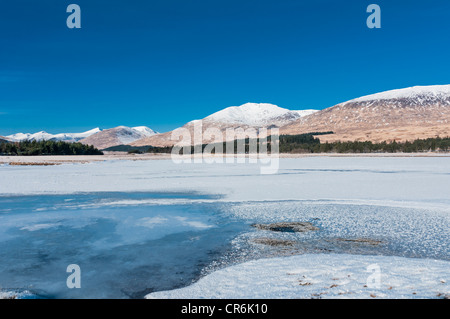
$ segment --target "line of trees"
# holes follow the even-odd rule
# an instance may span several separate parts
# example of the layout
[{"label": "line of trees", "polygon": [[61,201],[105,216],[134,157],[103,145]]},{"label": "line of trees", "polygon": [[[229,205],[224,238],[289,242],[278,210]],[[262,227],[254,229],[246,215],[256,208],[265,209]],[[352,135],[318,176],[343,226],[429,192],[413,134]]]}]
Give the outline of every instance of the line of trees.
[{"label": "line of trees", "polygon": [[103,155],[103,152],[90,145],[87,145],[79,143],[70,143],[59,141],[34,141],[11,142],[5,143],[0,143],[0,155],[21,155],[25,156],[38,155]]},{"label": "line of trees", "polygon": [[448,152],[450,149],[450,138],[438,138],[419,139],[409,142],[410,141],[402,142],[388,142],[374,143],[369,141],[361,142],[355,141],[312,144],[304,144],[298,147],[296,146],[291,148],[292,144],[284,145],[280,144],[280,152],[283,153],[288,149],[289,149],[288,153],[403,153],[426,152]]},{"label": "line of trees", "polygon": [[[357,141],[342,142],[322,143],[317,136],[328,134],[333,134],[333,132],[315,132],[311,133],[294,135],[283,135],[279,136],[279,152],[282,153],[392,153],[401,152],[405,153],[422,152],[446,152],[450,151],[450,137],[442,138],[438,137],[425,139],[419,139],[409,142],[386,142],[376,143],[368,141],[361,142]],[[112,151],[124,151],[130,153],[171,153],[174,151],[175,153],[184,154],[190,150],[191,154],[198,151],[205,152],[205,150],[210,153],[227,152],[227,142],[216,144],[205,144],[200,147],[189,146],[186,148],[180,148],[173,150],[173,147],[156,147],[150,146],[134,147],[127,145],[122,145],[109,148],[105,150]],[[255,148],[250,146],[256,146],[256,152],[266,152],[271,152],[273,137],[269,136],[267,139],[263,139],[263,143],[264,149],[260,149],[261,145],[259,139],[251,139],[237,140],[233,141],[233,149],[234,153],[248,153]]]},{"label": "line of trees", "polygon": [[[279,137],[279,152],[282,153],[403,153],[426,152],[446,152],[450,151],[450,138],[438,138],[418,139],[411,142],[408,141],[404,142],[386,142],[376,143],[368,141],[361,142],[357,141],[321,143],[320,139],[311,134],[302,134],[300,135],[283,135]],[[234,153],[249,153],[251,149],[250,146],[252,142],[256,144],[256,151],[260,153],[260,145],[259,140],[253,141],[246,139],[244,142],[244,148],[238,146],[242,141],[234,140]],[[214,149],[211,153],[215,153],[219,149],[226,153],[226,142],[221,147],[218,144],[214,145],[219,147]],[[267,152],[270,152],[272,148],[272,137],[267,138]],[[172,148],[164,148],[164,152],[170,153]],[[208,145],[202,145],[202,153]],[[193,145],[190,152],[193,153],[196,149]],[[149,152],[154,152],[150,148]],[[197,149],[200,150],[199,146]]]},{"label": "line of trees", "polygon": [[[436,152],[446,152],[450,151],[450,137],[442,138],[438,137],[425,139],[418,139],[411,142],[386,142],[376,143],[368,141],[360,142],[358,141],[323,143],[315,136],[321,134],[311,133],[306,134],[294,135],[285,135],[279,136],[279,152],[282,153],[393,153]],[[256,144],[256,151],[260,153],[260,139],[254,140],[247,139],[243,140],[235,140],[233,145],[234,153],[249,153],[252,148],[249,146]],[[191,146],[190,149],[191,154],[201,149],[201,153],[205,151],[206,147],[209,147],[208,151],[212,153],[218,152],[218,150],[227,151],[227,146],[224,142],[222,145],[216,144],[209,145],[205,144],[200,147]],[[162,148],[156,147],[151,147],[143,152],[152,153],[172,153],[173,147],[166,147]],[[267,152],[270,152],[272,148],[272,137],[267,138]],[[182,154],[184,148],[180,148],[174,151]],[[265,152],[265,149],[261,151]]]}]

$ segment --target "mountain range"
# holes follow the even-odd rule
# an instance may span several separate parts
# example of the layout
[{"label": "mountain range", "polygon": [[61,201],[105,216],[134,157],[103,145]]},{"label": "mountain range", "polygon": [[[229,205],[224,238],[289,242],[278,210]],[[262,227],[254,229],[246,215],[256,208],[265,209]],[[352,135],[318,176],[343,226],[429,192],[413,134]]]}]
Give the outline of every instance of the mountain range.
[{"label": "mountain range", "polygon": [[[162,147],[167,146],[172,146],[176,141],[172,140],[172,134],[177,135],[178,132],[183,132],[179,129],[184,129],[190,132],[191,140],[190,144],[194,143],[194,132],[195,126],[201,124],[202,134],[209,129],[214,128],[219,130],[221,134],[221,138],[225,139],[225,135],[226,129],[235,129],[240,128],[244,130],[251,128],[258,130],[262,128],[281,127],[310,114],[317,112],[317,110],[312,110],[292,111],[272,104],[262,103],[247,103],[240,106],[232,106],[212,114],[200,120],[196,120],[189,122],[182,127],[169,132],[141,139],[131,143],[132,146],[145,146],[149,145]],[[209,137],[205,134],[201,143],[209,143],[217,137]],[[231,139],[245,137],[238,134]]]},{"label": "mountain range", "polygon": [[[219,128],[222,133],[228,128],[263,128],[278,127],[282,135],[294,135],[315,132],[333,132],[333,134],[321,135],[319,139],[323,142],[348,141],[370,141],[374,142],[391,141],[403,142],[423,138],[445,137],[450,136],[450,85],[436,85],[434,86],[419,86],[382,92],[357,98],[322,110],[292,111],[269,104],[260,104],[248,103],[238,107],[230,107],[209,116],[201,120],[203,132],[212,127]],[[136,146],[152,145],[157,146],[169,146],[175,143],[171,138],[172,134],[178,132],[174,131],[156,135],[133,142],[129,145]],[[189,130],[192,137],[194,126],[200,120],[188,122],[183,128]],[[202,143],[210,143],[209,139],[204,139]]]},{"label": "mountain range", "polygon": [[113,146],[130,144],[131,143],[157,134],[159,133],[145,126],[133,127],[121,126],[109,129],[106,129],[91,135],[79,141],[84,144],[92,145],[99,149],[105,149]]},{"label": "mountain range", "polygon": [[77,142],[89,136],[97,133],[101,131],[99,128],[97,128],[81,133],[67,133],[51,134],[44,131],[39,132],[35,133],[18,133],[4,137],[8,140],[15,142],[19,142],[27,140],[31,141],[35,140],[36,141],[49,140],[56,141],[73,142]]},{"label": "mountain range", "polygon": [[[0,138],[11,141],[34,140],[59,140],[69,142],[79,142],[95,146],[100,149],[121,145],[140,146],[171,146],[178,142],[172,139],[172,135],[184,129],[193,136],[194,128],[200,125],[203,133],[213,128],[222,135],[228,129],[269,128],[278,127],[281,134],[292,135],[316,132],[331,132],[335,133],[320,136],[321,142],[348,141],[403,141],[440,136],[445,137],[450,136],[450,85],[436,85],[434,86],[419,86],[382,92],[353,99],[322,110],[307,110],[295,111],[265,103],[247,103],[240,106],[229,107],[212,114],[200,120],[193,120],[179,128],[169,132],[161,133],[156,132],[146,126],[132,127],[121,126],[109,129],[102,130],[98,128],[82,133],[63,133],[54,135],[44,132],[25,134],[19,133]],[[213,140],[212,136],[201,141],[207,144]],[[189,144],[194,143],[192,139]]]},{"label": "mountain range", "polygon": [[343,141],[371,141],[375,142],[388,141],[409,141],[420,138],[432,138],[437,136],[444,137],[450,136],[450,85],[439,85],[435,86],[417,86],[403,89],[393,90],[357,98],[320,111],[292,122],[280,129],[280,134],[300,134],[309,132],[328,131],[333,131],[334,134],[321,136],[320,140],[324,142]]},{"label": "mountain range", "polygon": [[40,141],[45,140],[69,142],[80,142],[84,144],[92,145],[100,149],[108,148],[108,147],[130,143],[143,138],[157,134],[159,133],[145,126],[133,127],[120,126],[115,128],[102,130],[99,127],[82,133],[67,133],[51,134],[43,131],[31,134],[32,133],[19,133],[3,137],[0,137],[7,141],[14,142],[19,142],[27,140],[30,141]]}]

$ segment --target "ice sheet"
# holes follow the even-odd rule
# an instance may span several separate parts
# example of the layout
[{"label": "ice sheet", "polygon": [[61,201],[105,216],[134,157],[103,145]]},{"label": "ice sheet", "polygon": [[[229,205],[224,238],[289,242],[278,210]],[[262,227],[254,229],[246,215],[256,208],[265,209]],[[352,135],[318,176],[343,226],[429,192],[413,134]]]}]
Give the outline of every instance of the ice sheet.
[{"label": "ice sheet", "polygon": [[443,298],[450,295],[449,275],[448,270],[450,266],[449,262],[426,259],[418,259],[395,257],[322,254],[307,255],[255,260],[229,267],[215,272],[203,278],[196,283],[188,287],[169,291],[165,291],[148,294],[147,298],[199,299],[204,298],[248,299],[305,298],[394,298]]},{"label": "ice sheet", "polygon": [[47,167],[20,167],[0,166],[0,194],[32,194],[119,191],[170,192],[177,191],[185,193],[190,191],[221,195],[224,201],[305,200],[327,199],[377,201],[384,202],[388,201],[407,204],[412,203],[431,206],[441,204],[450,206],[450,198],[448,190],[450,183],[450,171],[449,158],[435,157],[394,158],[386,157],[373,158],[369,157],[309,157],[292,159],[280,159],[280,168],[277,175],[260,175],[260,166],[255,164],[175,164],[171,160],[138,161],[115,161],[85,164],[70,164]]},{"label": "ice sheet", "polygon": [[[281,159],[278,175],[260,175],[260,166],[253,164],[175,164],[169,160],[145,161],[115,161],[42,167],[24,167],[0,166],[0,257],[8,262],[2,264],[0,285],[24,291],[31,285],[35,288],[44,287],[46,297],[141,297],[150,292],[186,286],[203,275],[221,274],[235,264],[253,262],[255,272],[271,265],[270,256],[305,254],[311,262],[305,262],[308,276],[319,278],[335,262],[342,263],[342,271],[353,270],[363,278],[361,265],[374,261],[387,267],[391,261],[395,266],[389,282],[401,288],[391,291],[378,291],[378,296],[436,297],[438,293],[448,293],[434,280],[439,277],[448,282],[449,273],[450,179],[449,159],[444,157],[384,158],[360,157],[313,157],[313,158]],[[306,233],[278,233],[256,230],[250,224],[282,221],[307,221],[319,227],[321,231]],[[90,293],[67,291],[65,267],[75,258],[89,265],[84,277]],[[307,285],[305,294],[295,295],[288,286],[266,291],[268,296],[308,296],[323,292],[318,285]],[[260,237],[294,242],[288,247],[271,247],[257,242]],[[437,289],[431,290],[422,285],[417,272],[425,267],[429,269],[425,282]],[[366,293],[359,293],[355,283],[350,283],[348,297],[367,297]],[[404,290],[408,282],[414,283],[415,295]],[[220,287],[210,287],[212,296],[220,296]],[[255,288],[248,297],[261,296],[262,291]],[[360,243],[360,239],[379,242],[375,245]],[[403,280],[395,274],[406,268]],[[325,287],[331,282],[324,278]],[[290,268],[288,259],[282,260]],[[59,278],[50,278],[55,272]]]}]

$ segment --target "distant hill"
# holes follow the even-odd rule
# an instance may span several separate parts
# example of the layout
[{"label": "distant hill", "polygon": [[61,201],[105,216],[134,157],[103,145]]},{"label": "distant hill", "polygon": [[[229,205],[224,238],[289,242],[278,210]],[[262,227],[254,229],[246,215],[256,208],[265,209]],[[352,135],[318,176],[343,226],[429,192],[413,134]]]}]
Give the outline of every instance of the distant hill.
[{"label": "distant hill", "polygon": [[0,143],[9,143],[10,141],[5,138],[6,137],[0,136]]},{"label": "distant hill", "polygon": [[40,141],[47,140],[54,141],[73,142],[77,142],[101,131],[99,128],[97,128],[81,133],[67,133],[51,134],[44,131],[39,132],[35,133],[18,133],[5,137],[9,140],[14,142],[31,141]]},{"label": "distant hill", "polygon": [[0,155],[17,156],[15,155],[24,156],[55,155],[103,155],[102,152],[92,146],[86,145],[76,142],[77,143],[72,143],[60,141],[52,141],[48,140],[38,141],[34,140],[32,141],[27,140],[19,142],[0,143]]},{"label": "distant hill", "polygon": [[[306,115],[313,114],[317,110],[307,110],[295,111],[279,107],[273,104],[261,103],[247,103],[240,106],[229,107],[208,116],[200,120],[195,120],[188,123],[181,127],[190,131],[192,137],[195,125],[201,123],[203,132],[210,128],[217,128],[223,133],[229,128],[243,128],[241,129],[253,128],[257,129],[275,127],[280,127],[292,122]],[[131,143],[132,146],[141,146],[150,145],[163,147],[173,145],[178,142],[171,139],[172,133],[178,130],[176,130],[144,138]],[[202,142],[207,143],[211,141],[205,138]]]},{"label": "distant hill", "polygon": [[420,86],[383,92],[351,100],[298,119],[280,128],[280,134],[292,135],[315,131],[332,131],[336,134],[320,137],[321,141],[370,141],[374,142],[389,141],[402,141],[429,138],[450,136],[450,85],[440,85],[436,86]]},{"label": "distant hill", "polygon": [[129,144],[145,137],[149,137],[158,133],[145,126],[136,127],[132,127],[120,126],[112,129],[107,129],[92,135],[84,139],[80,140],[80,143],[91,145],[99,149],[104,149],[120,145]]}]

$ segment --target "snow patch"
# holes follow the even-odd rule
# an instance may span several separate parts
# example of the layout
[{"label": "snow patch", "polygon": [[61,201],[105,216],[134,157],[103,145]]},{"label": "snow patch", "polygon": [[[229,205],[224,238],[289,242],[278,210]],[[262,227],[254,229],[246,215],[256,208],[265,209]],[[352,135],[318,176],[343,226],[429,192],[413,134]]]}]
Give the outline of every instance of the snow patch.
[{"label": "snow patch", "polygon": [[419,103],[424,100],[432,98],[435,99],[446,99],[450,98],[450,85],[436,85],[434,86],[416,86],[408,88],[392,90],[374,94],[365,96],[355,99],[351,100],[345,103],[356,102],[363,102],[380,100],[403,99],[416,99]]},{"label": "snow patch", "polygon": [[31,141],[35,140],[36,141],[49,140],[71,142],[76,142],[88,137],[101,131],[98,127],[93,129],[82,133],[67,133],[51,134],[44,131],[38,132],[33,134],[29,133],[18,133],[11,135],[5,137],[14,142],[19,142],[27,140]]},{"label": "snow patch", "polygon": [[272,104],[264,103],[247,103],[240,106],[234,106],[226,108],[209,116],[204,119],[209,121],[233,124],[244,124],[254,126],[264,126],[268,124],[276,124],[277,121],[286,120],[286,119],[293,120],[303,116],[309,115],[317,111],[315,110],[310,110],[292,111]]}]

